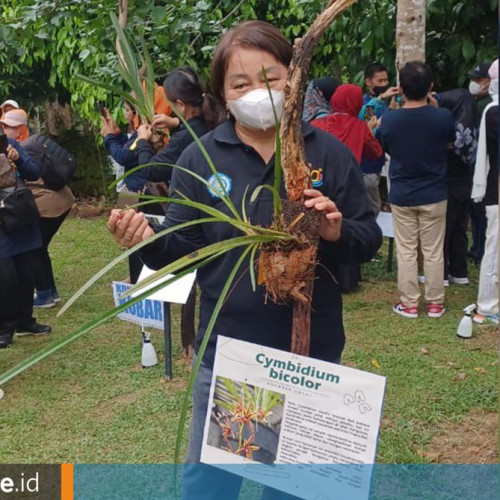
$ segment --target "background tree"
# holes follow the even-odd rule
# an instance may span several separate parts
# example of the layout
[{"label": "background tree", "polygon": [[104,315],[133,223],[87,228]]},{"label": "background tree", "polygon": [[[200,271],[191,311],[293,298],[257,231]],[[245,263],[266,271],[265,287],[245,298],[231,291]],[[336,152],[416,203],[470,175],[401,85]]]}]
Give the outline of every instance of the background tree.
[{"label": "background tree", "polygon": [[409,61],[425,61],[425,42],[426,0],[398,0],[397,7],[396,30],[396,69],[399,70]]},{"label": "background tree", "polygon": [[[119,98],[74,76],[79,73],[113,84],[119,82],[113,32],[109,14],[117,11],[117,0],[1,0],[0,12],[0,99],[15,98],[36,118],[35,107],[39,112],[41,124],[45,121],[45,109],[55,109],[53,120],[59,129],[67,126],[69,105],[74,119],[80,120],[79,132],[89,130],[100,121],[95,106],[98,101],[105,101],[109,107],[118,111]],[[223,32],[243,19],[264,19],[278,26],[291,41],[303,35],[311,21],[326,6],[327,0],[192,0],[181,2],[174,0],[129,0],[127,29],[130,35],[144,38],[151,53],[159,81],[170,70],[180,65],[191,64],[207,79],[214,46]],[[426,59],[434,70],[437,90],[445,90],[464,85],[468,79],[467,74],[475,64],[497,58],[497,16],[498,0],[484,0],[477,2],[450,0],[426,0]],[[362,84],[364,67],[376,59],[389,67],[393,81],[395,77],[397,0],[360,0],[332,24],[316,49],[309,74],[310,78],[330,74],[341,77],[346,81]],[[103,177],[95,173],[96,180]],[[46,102],[58,104],[45,106]]]}]

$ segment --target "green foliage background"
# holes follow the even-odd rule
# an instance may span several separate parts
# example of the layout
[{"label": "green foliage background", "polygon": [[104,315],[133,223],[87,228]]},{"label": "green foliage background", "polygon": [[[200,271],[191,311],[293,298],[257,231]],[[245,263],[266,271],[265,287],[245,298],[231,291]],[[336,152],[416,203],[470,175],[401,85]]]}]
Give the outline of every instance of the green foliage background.
[{"label": "green foliage background", "polygon": [[[114,40],[109,13],[117,11],[117,0],[1,0],[0,12],[0,98],[17,98],[27,109],[57,95],[60,100],[71,103],[73,109],[84,119],[96,121],[95,102],[103,100],[112,105],[117,103],[101,89],[75,78],[76,72],[114,83],[118,81]],[[326,4],[326,0],[130,0],[128,29],[133,35],[144,37],[152,54],[159,77],[175,67],[184,64],[193,65],[207,78],[213,49],[221,34],[238,22],[248,19],[264,19],[278,26],[290,40],[302,35],[315,17]],[[466,73],[477,63],[497,57],[497,16],[498,0],[482,0],[478,2],[447,0],[427,0],[427,61],[435,68],[437,88],[445,89],[463,85],[467,79]],[[317,50],[311,70],[311,76],[333,74],[361,84],[363,68],[371,61],[378,60],[386,64],[394,73],[396,0],[360,0],[330,27]]]}]

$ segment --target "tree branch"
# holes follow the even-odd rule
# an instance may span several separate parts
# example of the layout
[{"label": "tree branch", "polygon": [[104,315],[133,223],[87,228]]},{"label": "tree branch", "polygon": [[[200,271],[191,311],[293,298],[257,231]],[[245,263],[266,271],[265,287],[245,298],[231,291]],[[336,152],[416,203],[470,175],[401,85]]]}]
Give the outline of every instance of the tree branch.
[{"label": "tree branch", "polygon": [[303,38],[295,39],[293,57],[288,73],[287,83],[285,87],[285,101],[280,130],[282,149],[281,155],[287,193],[290,201],[298,201],[303,195],[304,189],[308,187],[310,167],[306,160],[301,128],[304,95],[303,91],[307,77],[309,68],[315,49],[324,33],[336,17],[358,0],[330,0],[326,8],[315,20]]}]

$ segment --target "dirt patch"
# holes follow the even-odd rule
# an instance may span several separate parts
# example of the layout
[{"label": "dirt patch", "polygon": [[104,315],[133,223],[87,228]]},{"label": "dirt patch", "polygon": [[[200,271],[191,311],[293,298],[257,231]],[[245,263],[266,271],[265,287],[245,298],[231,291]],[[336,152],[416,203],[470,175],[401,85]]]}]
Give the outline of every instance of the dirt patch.
[{"label": "dirt patch", "polygon": [[82,196],[77,198],[76,202],[74,203],[69,216],[79,218],[87,218],[108,217],[110,212],[113,207],[108,203],[105,197],[84,197]]},{"label": "dirt patch", "polygon": [[440,434],[434,437],[426,451],[422,451],[421,455],[436,463],[462,463],[483,464],[498,463],[499,458],[498,447],[498,413],[494,412],[485,413],[478,410],[474,410],[465,416],[460,422],[442,426],[439,430]]},{"label": "dirt patch", "polygon": [[132,391],[132,392],[120,395],[97,404],[92,410],[93,414],[99,417],[109,417],[113,414],[117,412],[117,407],[122,406],[127,406],[135,403],[142,393],[141,391]]},{"label": "dirt patch", "polygon": [[467,340],[471,347],[471,350],[483,350],[484,347],[496,348],[499,342],[498,335],[499,331],[497,326],[490,324],[483,324],[473,333],[473,337]]}]

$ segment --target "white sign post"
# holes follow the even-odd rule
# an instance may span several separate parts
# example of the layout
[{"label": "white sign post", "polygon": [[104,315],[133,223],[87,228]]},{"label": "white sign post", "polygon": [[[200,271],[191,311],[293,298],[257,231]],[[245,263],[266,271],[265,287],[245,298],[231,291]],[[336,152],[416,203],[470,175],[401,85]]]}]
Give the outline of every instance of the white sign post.
[{"label": "white sign post", "polygon": [[[343,366],[225,337],[219,336],[218,340],[207,416],[205,424],[201,461],[243,476],[271,487],[304,499],[345,500],[367,500],[369,496],[372,467],[374,463],[385,388],[385,377]],[[256,466],[234,468],[235,464]]]},{"label": "white sign post", "polygon": [[389,238],[389,245],[388,258],[387,271],[389,274],[392,270],[392,266],[394,247],[394,235],[393,220],[393,216],[391,212],[380,212],[377,218],[377,223],[382,231],[383,236]]},{"label": "white sign post", "polygon": [[[165,349],[165,370],[167,378],[172,378],[171,326],[170,321],[170,303],[186,304],[196,278],[196,272],[193,272],[164,287],[142,300],[134,304],[118,315],[120,319],[137,324],[143,327],[147,326],[159,329],[164,331]],[[116,306],[128,301],[142,293],[173,277],[173,275],[168,275],[155,281],[139,293],[135,293],[126,298],[121,298],[124,293],[131,288],[132,284],[113,282],[113,289],[114,301]],[[143,265],[138,282],[143,280],[156,272]]]}]

